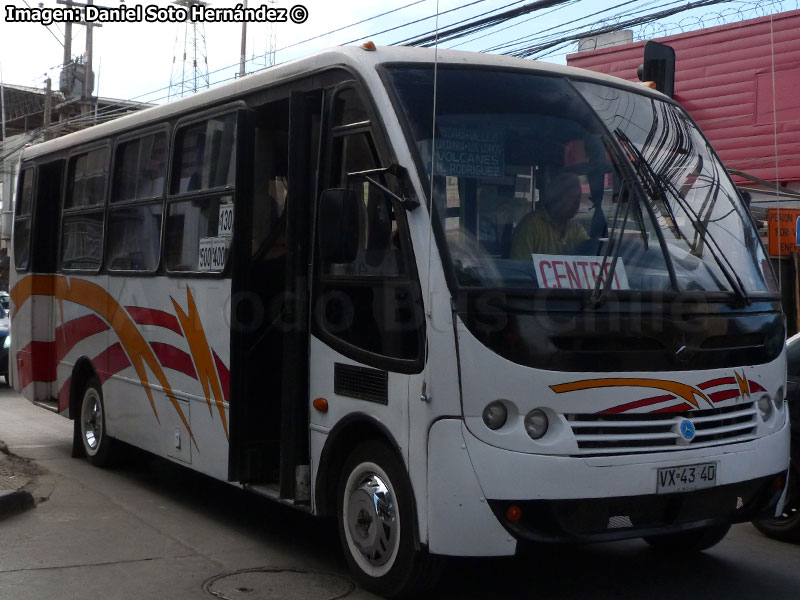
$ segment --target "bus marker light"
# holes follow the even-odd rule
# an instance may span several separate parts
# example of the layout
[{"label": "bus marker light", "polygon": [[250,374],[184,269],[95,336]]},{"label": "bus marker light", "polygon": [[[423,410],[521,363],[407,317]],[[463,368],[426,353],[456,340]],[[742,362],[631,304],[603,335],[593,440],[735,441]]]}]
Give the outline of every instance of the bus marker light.
[{"label": "bus marker light", "polygon": [[328,403],[326,399],[321,397],[313,400],[313,407],[318,411],[325,414],[328,410]]},{"label": "bus marker light", "polygon": [[482,417],[485,424],[489,429],[494,430],[500,429],[506,422],[508,414],[508,411],[504,403],[498,400],[492,402],[485,407],[483,411]]},{"label": "bus marker light", "polygon": [[370,40],[363,43],[362,42],[361,48],[367,51],[375,51],[376,49],[376,45]]},{"label": "bus marker light", "polygon": [[516,505],[511,505],[507,510],[506,517],[508,521],[512,522],[516,522],[520,520],[522,516],[522,511],[520,507]]},{"label": "bus marker light", "polygon": [[527,414],[524,420],[525,429],[531,439],[536,440],[544,436],[548,429],[549,423],[547,416],[543,410],[539,409],[534,409]]}]

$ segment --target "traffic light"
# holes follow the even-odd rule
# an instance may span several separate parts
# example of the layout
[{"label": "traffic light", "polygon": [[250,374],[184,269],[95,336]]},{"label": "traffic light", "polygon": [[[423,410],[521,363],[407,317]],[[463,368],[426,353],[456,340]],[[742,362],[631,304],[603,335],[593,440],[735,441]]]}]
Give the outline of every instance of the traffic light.
[{"label": "traffic light", "polygon": [[644,46],[644,62],[638,69],[639,80],[647,84],[651,81],[657,90],[670,97],[674,96],[675,51],[672,47],[649,40]]}]

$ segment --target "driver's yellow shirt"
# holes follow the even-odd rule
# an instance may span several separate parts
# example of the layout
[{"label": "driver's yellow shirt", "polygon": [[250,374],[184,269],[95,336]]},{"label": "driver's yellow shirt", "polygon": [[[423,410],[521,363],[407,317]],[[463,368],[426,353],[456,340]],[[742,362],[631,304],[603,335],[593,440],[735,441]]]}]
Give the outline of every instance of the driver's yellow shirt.
[{"label": "driver's yellow shirt", "polygon": [[559,227],[551,218],[546,210],[540,209],[525,216],[519,223],[513,231],[511,251],[511,258],[519,260],[530,259],[531,254],[570,254],[574,252],[580,243],[588,239],[588,235],[585,229],[578,223],[571,220],[566,223],[564,227]]}]

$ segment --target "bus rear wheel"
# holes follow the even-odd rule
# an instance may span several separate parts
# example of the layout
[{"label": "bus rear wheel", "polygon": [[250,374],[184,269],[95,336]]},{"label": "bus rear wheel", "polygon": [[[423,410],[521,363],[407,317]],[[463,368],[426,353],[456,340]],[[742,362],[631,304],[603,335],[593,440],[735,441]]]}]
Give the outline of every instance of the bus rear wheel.
[{"label": "bus rear wheel", "polygon": [[401,461],[383,443],[367,442],[357,447],[346,461],[339,480],[337,499],[337,520],[340,538],[348,565],[361,586],[387,597],[398,598],[420,593],[434,584],[440,572],[441,558],[429,555],[424,548],[416,548],[414,532],[415,522],[411,487]]},{"label": "bus rear wheel", "polygon": [[115,440],[106,433],[105,414],[101,384],[97,376],[92,376],[87,382],[83,391],[74,425],[75,445],[80,445],[87,459],[95,466],[105,467],[113,464],[115,456]]},{"label": "bus rear wheel", "polygon": [[722,525],[715,525],[674,533],[656,536],[649,536],[643,539],[656,550],[666,552],[697,552],[708,549],[721,541],[730,529],[729,523]]}]

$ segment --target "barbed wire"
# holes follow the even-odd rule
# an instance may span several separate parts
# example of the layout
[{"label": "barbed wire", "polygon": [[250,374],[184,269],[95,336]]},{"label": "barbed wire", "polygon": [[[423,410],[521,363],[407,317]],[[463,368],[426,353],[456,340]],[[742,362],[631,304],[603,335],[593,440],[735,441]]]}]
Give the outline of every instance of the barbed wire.
[{"label": "barbed wire", "polygon": [[728,7],[720,11],[710,11],[703,14],[685,17],[676,22],[652,22],[643,24],[633,30],[634,41],[640,41],[669,36],[752,19],[790,10],[797,10],[800,6],[800,1],[774,0],[750,0],[740,2],[739,7]]}]

